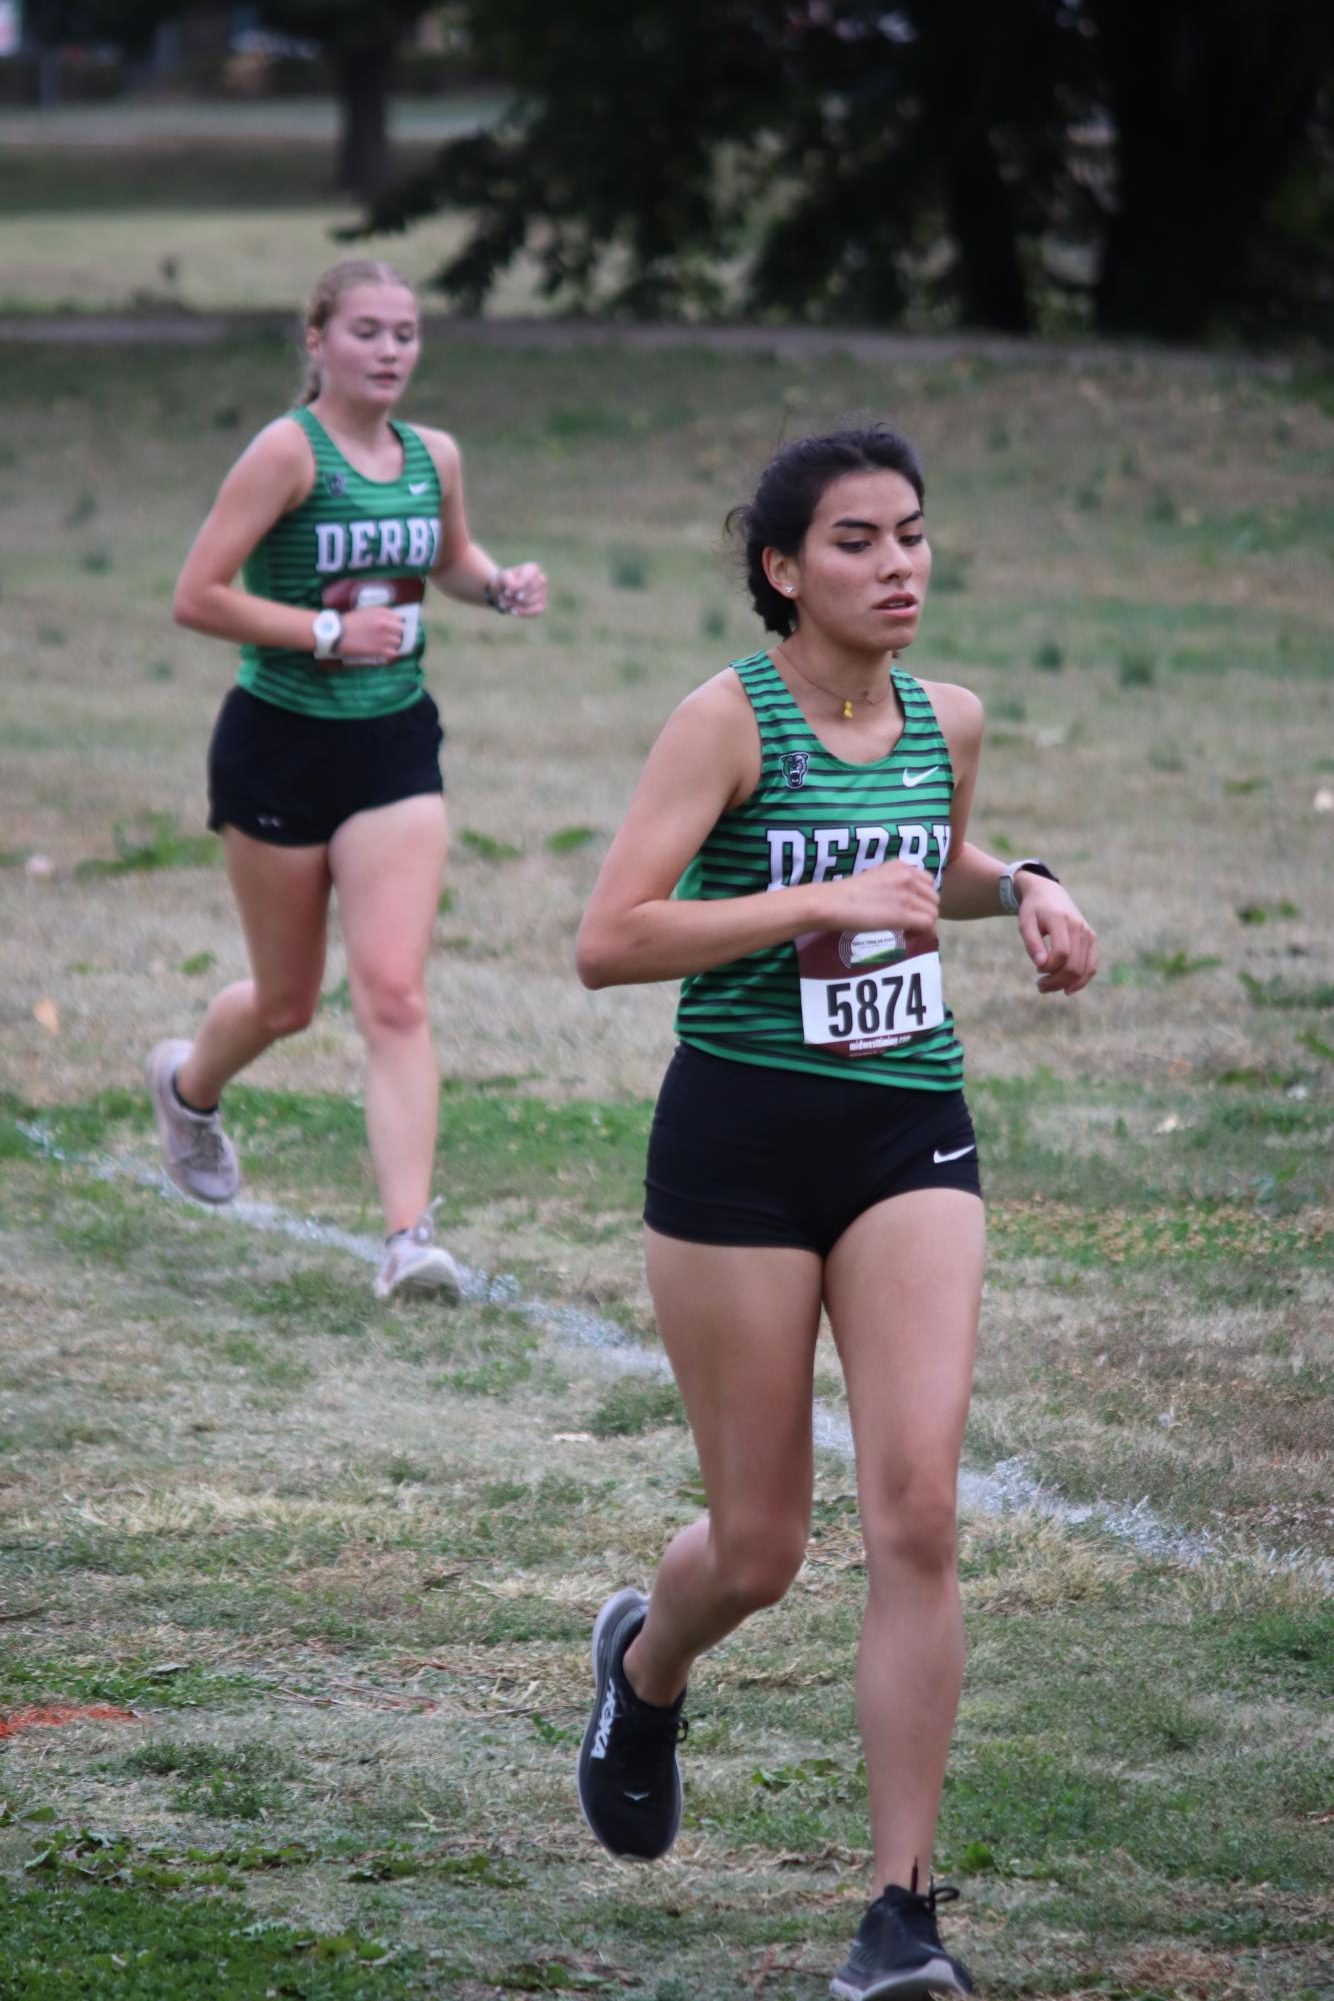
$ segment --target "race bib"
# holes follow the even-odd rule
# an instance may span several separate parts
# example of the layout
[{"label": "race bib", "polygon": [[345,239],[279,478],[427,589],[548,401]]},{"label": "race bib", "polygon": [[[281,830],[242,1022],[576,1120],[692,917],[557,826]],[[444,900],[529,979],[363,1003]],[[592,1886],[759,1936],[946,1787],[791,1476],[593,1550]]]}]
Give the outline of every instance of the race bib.
[{"label": "race bib", "polygon": [[901,1046],[939,1028],[945,1019],[937,935],[899,932],[855,932],[807,932],[796,939],[804,1041],[852,1059]]},{"label": "race bib", "polygon": [[[420,635],[421,606],[425,591],[425,579],[410,575],[375,579],[342,578],[324,588],[322,603],[344,614],[358,608],[393,607],[403,618],[403,639],[396,658],[404,658],[416,652]],[[362,657],[339,655],[341,663],[348,666],[379,665],[383,663]]]}]

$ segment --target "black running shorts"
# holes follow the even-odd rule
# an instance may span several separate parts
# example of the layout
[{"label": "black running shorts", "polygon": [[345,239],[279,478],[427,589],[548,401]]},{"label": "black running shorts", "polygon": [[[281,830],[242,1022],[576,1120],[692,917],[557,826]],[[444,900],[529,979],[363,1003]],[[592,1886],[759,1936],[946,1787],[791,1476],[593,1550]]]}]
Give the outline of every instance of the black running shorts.
[{"label": "black running shorts", "polygon": [[443,735],[435,703],[427,694],[407,709],[385,716],[351,720],[309,717],[278,707],[235,685],[223,701],[208,752],[209,827],[217,832],[229,824],[260,841],[281,846],[324,845],[353,814],[417,795],[443,792],[439,755]]},{"label": "black running shorts", "polygon": [[661,1088],[649,1141],[644,1221],[663,1235],[700,1243],[802,1247],[825,1257],[856,1217],[884,1199],[921,1188],[948,1187],[981,1196],[976,1137],[962,1091],[938,1092],[834,1078],[722,1059],[684,1044],[678,1046]]}]

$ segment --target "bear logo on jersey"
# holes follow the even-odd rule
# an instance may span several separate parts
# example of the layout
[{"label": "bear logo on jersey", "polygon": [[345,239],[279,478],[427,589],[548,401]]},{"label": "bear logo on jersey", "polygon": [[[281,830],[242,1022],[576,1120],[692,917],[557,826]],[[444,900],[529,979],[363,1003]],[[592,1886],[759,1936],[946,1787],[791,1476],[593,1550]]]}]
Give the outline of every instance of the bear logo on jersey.
[{"label": "bear logo on jersey", "polygon": [[782,756],[780,761],[788,789],[800,789],[804,786],[809,766],[809,753],[789,753]]}]

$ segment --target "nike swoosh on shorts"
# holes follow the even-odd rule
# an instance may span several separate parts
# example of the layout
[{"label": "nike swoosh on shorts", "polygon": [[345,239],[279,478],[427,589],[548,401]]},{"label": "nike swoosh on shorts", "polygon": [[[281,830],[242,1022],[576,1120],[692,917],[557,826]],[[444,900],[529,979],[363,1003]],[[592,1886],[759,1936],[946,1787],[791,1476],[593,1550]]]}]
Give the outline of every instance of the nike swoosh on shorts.
[{"label": "nike swoosh on shorts", "polygon": [[962,1158],[976,1150],[974,1143],[952,1152],[944,1153],[938,1150],[933,1151],[933,1159],[936,1164],[944,1164]]}]

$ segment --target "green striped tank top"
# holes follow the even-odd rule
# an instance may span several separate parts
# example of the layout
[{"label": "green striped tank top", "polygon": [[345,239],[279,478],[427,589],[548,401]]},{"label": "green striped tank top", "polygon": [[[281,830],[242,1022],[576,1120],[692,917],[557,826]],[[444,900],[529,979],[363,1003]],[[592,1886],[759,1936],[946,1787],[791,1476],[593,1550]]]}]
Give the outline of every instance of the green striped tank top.
[{"label": "green striped tank top", "polygon": [[[732,663],[755,712],[761,739],[761,775],[753,795],[721,816],[678,885],[678,897],[727,898],[808,882],[833,881],[895,858],[927,868],[938,886],[949,852],[953,775],[949,751],[929,699],[917,680],[895,666],[892,680],[905,717],[902,736],[887,757],[863,766],[842,762],[815,735],[765,651]],[[851,934],[815,933],[686,978],[675,1024],[680,1040],[723,1058],[853,1080],[943,1091],[961,1086],[964,1058],[940,990],[936,941],[895,932]]]},{"label": "green striped tank top", "polygon": [[389,482],[369,479],[349,463],[312,412],[304,407],[291,412],[310,440],[316,469],[313,487],[303,503],[276,522],[247,559],[242,573],[247,591],[287,605],[348,611],[362,604],[393,605],[404,617],[404,648],[395,661],[373,666],[317,662],[311,652],[244,644],[238,679],[252,694],[281,708],[312,716],[354,720],[391,714],[411,706],[422,694],[425,634],[421,611],[427,578],[439,551],[441,491],[435,464],[417,432],[404,423],[393,423],[405,453],[401,474]]}]

